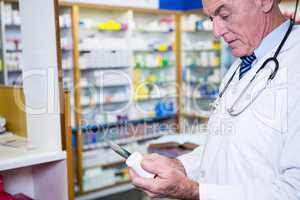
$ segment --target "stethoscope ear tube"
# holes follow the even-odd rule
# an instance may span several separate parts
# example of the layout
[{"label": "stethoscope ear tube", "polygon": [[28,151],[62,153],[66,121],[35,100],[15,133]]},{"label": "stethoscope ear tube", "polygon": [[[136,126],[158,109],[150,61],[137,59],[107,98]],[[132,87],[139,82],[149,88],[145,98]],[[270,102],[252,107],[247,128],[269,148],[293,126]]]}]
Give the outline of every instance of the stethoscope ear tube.
[{"label": "stethoscope ear tube", "polygon": [[263,65],[257,70],[256,75],[263,69],[264,69],[266,65],[272,63],[270,62],[274,62],[275,66],[275,67],[273,71],[270,75],[268,79],[271,80],[273,80],[276,75],[279,68],[279,62],[277,58],[275,57],[272,57],[268,58],[268,59],[264,61]]},{"label": "stethoscope ear tube", "polygon": [[279,63],[277,58],[275,58],[269,61],[269,62],[273,61],[275,64],[275,69],[274,70],[269,77],[269,80],[273,80],[273,79],[276,75],[279,68]]}]

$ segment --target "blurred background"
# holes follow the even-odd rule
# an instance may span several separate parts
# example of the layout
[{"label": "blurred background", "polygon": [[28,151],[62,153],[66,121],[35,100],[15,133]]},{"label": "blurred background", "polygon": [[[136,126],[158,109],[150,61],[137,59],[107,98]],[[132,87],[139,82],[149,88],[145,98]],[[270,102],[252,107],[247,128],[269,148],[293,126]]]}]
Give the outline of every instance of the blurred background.
[{"label": "blurred background", "polygon": [[[68,170],[72,177],[69,187],[78,199],[125,200],[146,200],[145,194],[133,188],[130,182],[127,168],[122,158],[111,150],[103,140],[108,139],[118,143],[131,152],[156,153],[170,157],[177,157],[203,145],[206,138],[206,126],[210,113],[209,104],[216,99],[222,78],[235,59],[225,42],[214,37],[211,22],[202,10],[202,2],[197,0],[182,1],[174,0],[60,0],[58,13],[60,44],[59,50],[64,91],[69,91],[69,98],[71,135],[68,158],[72,161],[68,166]],[[7,86],[22,86],[22,73],[24,73],[22,23],[18,1],[2,0],[0,4],[0,83]],[[281,3],[281,7],[287,17],[291,16],[294,2],[286,0]],[[36,28],[33,24],[32,29]]]}]

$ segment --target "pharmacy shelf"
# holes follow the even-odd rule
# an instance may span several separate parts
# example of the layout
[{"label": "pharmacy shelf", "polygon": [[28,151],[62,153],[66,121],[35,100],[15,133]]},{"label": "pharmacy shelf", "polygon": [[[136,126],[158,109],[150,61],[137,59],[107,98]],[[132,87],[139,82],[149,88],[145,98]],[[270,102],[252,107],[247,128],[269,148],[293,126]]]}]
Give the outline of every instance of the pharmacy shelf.
[{"label": "pharmacy shelf", "polygon": [[122,104],[130,101],[128,100],[130,99],[123,99],[125,100],[120,99],[118,100],[110,101],[100,102],[86,103],[82,103],[81,106],[82,108],[87,107],[89,107],[92,106],[90,107],[103,105],[114,104]]},{"label": "pharmacy shelf", "polygon": [[23,71],[20,69],[15,69],[13,70],[11,69],[6,71],[9,73],[21,73]]},{"label": "pharmacy shelf", "polygon": [[130,183],[130,180],[120,180],[122,181],[118,181],[114,183],[105,185],[101,185],[92,189],[86,189],[84,192],[85,194],[95,192],[100,190],[104,190],[114,187]]},{"label": "pharmacy shelf", "polygon": [[29,151],[21,150],[9,147],[1,146],[0,147],[0,171],[10,170],[13,169],[36,165],[66,159],[66,154],[64,151],[58,152],[54,152],[44,151],[40,149]]},{"label": "pharmacy shelf", "polygon": [[6,49],[6,52],[11,53],[19,53],[17,52],[22,53],[22,50],[20,49]]},{"label": "pharmacy shelf", "polygon": [[84,167],[84,171],[85,170],[96,168],[110,168],[115,167],[121,165],[125,163],[125,160],[119,160],[121,161],[110,162],[112,163],[100,164],[90,166]]},{"label": "pharmacy shelf", "polygon": [[150,34],[169,34],[174,33],[174,30],[171,30],[167,31],[152,29],[154,30],[146,30],[136,29],[138,30],[133,30],[137,32],[137,33]]},{"label": "pharmacy shelf", "polygon": [[136,67],[133,69],[138,70],[140,69],[141,70],[164,70],[171,69],[175,66],[171,65],[168,65],[170,66],[150,66],[140,67]]},{"label": "pharmacy shelf", "polygon": [[[169,131],[162,131],[162,132],[154,134],[138,136],[135,136],[121,139],[113,140],[116,144],[122,145],[131,143],[136,142],[153,139],[166,135],[171,134]],[[96,149],[101,148],[107,148],[110,146],[106,143],[102,142],[100,143],[84,145],[83,148],[83,149],[87,151],[88,150]]]},{"label": "pharmacy shelf", "polygon": [[151,84],[156,85],[154,84],[160,85],[164,85],[171,84],[176,82],[176,80],[170,80],[166,81],[160,81],[150,82],[146,84]]},{"label": "pharmacy shelf", "polygon": [[204,30],[183,30],[184,33],[193,34],[204,34],[202,33],[208,34],[206,33],[212,34],[212,30],[208,30],[202,29]]},{"label": "pharmacy shelf", "polygon": [[65,71],[70,71],[74,69],[71,67],[66,67],[62,69]]},{"label": "pharmacy shelf", "polygon": [[72,48],[68,48],[62,47],[61,50],[67,52],[68,51],[72,51],[73,49]]},{"label": "pharmacy shelf", "polygon": [[[193,85],[206,84],[209,82],[205,81],[201,81],[189,80],[184,80],[184,84],[185,83]],[[220,81],[210,81],[209,84],[217,86],[220,84]]]},{"label": "pharmacy shelf", "polygon": [[[81,127],[82,131],[84,131],[96,129],[104,129],[117,127],[127,125],[134,125],[146,123],[151,123],[160,122],[165,120],[174,119],[176,116],[176,114],[171,114],[173,115],[168,115],[161,117],[144,118],[138,119],[134,119],[122,122],[108,123],[104,124],[94,125],[83,126]],[[75,128],[73,128],[73,132],[75,132],[78,130]]]},{"label": "pharmacy shelf", "polygon": [[185,48],[187,49],[183,49],[183,51],[187,52],[191,52],[189,51],[194,52],[199,52],[203,51],[210,52],[218,52],[221,50],[217,49],[210,49],[200,48],[202,49],[194,48]]},{"label": "pharmacy shelf", "polygon": [[137,99],[134,101],[139,102],[152,101],[165,99],[169,99],[176,98],[176,96],[172,95],[174,96],[157,96],[156,98],[156,96],[144,98]]},{"label": "pharmacy shelf", "polygon": [[21,28],[21,25],[19,24],[5,24],[5,27],[8,28]]},{"label": "pharmacy shelf", "polygon": [[197,113],[197,114],[195,113],[183,112],[179,115],[181,115],[188,118],[196,118],[205,120],[209,119],[210,115],[206,112],[202,114],[203,113]]},{"label": "pharmacy shelf", "polygon": [[94,27],[86,28],[88,27],[80,26],[80,30],[85,31],[98,33],[96,32],[108,32],[109,34],[112,33],[124,33],[125,31],[125,33],[129,30],[127,29],[122,29],[118,30],[108,29],[104,30],[106,29],[100,29],[96,26],[98,25],[94,25]]},{"label": "pharmacy shelf", "polygon": [[212,100],[212,101],[216,99],[216,97],[215,96],[211,97],[213,96],[206,96],[198,95],[190,96],[186,95],[185,98],[199,100]]},{"label": "pharmacy shelf", "polygon": [[3,1],[0,5],[2,13],[1,21],[2,27],[1,25],[1,30],[3,50],[2,49],[3,55],[2,62],[3,62],[5,77],[4,83],[7,85],[16,84],[18,85],[23,84],[16,81],[19,78],[15,75],[22,72],[14,69],[20,69],[22,64],[22,49],[21,31],[20,16],[18,2],[16,1]]},{"label": "pharmacy shelf", "polygon": [[[144,30],[136,29],[132,30],[133,26],[129,26],[127,30],[122,31],[98,30],[92,27],[99,23],[111,20],[121,23],[130,25],[134,22],[138,28],[143,27],[150,28],[148,25],[154,21],[166,23],[170,23],[164,19],[175,18],[175,13],[150,13],[141,11],[137,11],[126,8],[119,10],[102,9],[101,7],[85,7],[81,5],[72,5],[72,23],[75,34],[73,39],[75,56],[74,59],[74,78],[74,85],[81,86],[75,89],[75,101],[76,107],[81,108],[83,102],[79,100],[89,98],[89,94],[85,90],[91,87],[98,91],[98,88],[105,88],[105,92],[112,94],[118,93],[122,90],[122,96],[128,97],[128,90],[131,85],[121,80],[123,84],[113,84],[117,82],[118,76],[111,76],[112,84],[109,77],[106,78],[102,86],[101,80],[101,70],[118,70],[132,78],[134,83],[145,83],[149,75],[157,76],[156,80],[161,81],[147,84],[155,84],[163,88],[169,84],[174,84],[176,80],[165,80],[165,74],[170,72],[165,70],[173,68],[175,73],[177,65],[162,67],[167,61],[172,65],[176,56],[175,51],[169,44],[173,44],[175,39],[175,26],[171,32],[159,25],[156,30]],[[79,128],[83,118],[91,124],[80,128],[82,132],[77,129],[73,129],[74,136],[76,137],[76,145],[78,149],[78,158],[77,163],[78,172],[77,176],[78,180],[78,199],[92,199],[102,197],[107,190],[112,190],[112,194],[118,192],[119,185],[113,185],[106,188],[101,188],[86,192],[84,176],[83,154],[96,148],[107,148],[107,145],[99,139],[98,143],[83,145],[85,139],[86,143],[93,142],[84,137],[88,134],[89,129],[98,130],[94,134],[101,134],[104,129],[110,129],[115,127],[120,128],[127,125],[143,125],[143,123],[158,123],[164,120],[170,120],[174,121],[176,115],[170,115],[163,117],[158,117],[143,119],[138,119],[121,122],[109,123],[100,125],[96,124],[95,116],[91,117],[83,115],[76,114],[76,123]],[[154,139],[165,133],[155,133],[151,131],[151,133],[133,138],[119,139],[122,135],[116,135],[116,143],[125,144],[137,142],[140,145],[139,141]],[[140,116],[138,110],[132,106],[123,113],[119,113],[126,118],[133,116]],[[142,104],[146,109],[151,108],[151,112],[155,113],[154,107],[156,102],[151,102],[148,100],[161,100],[161,97],[153,99],[145,99]],[[145,57],[149,55],[145,61],[145,68],[135,68],[135,56]],[[110,121],[117,120],[117,114],[106,116],[105,114],[101,113],[96,116],[100,119],[107,117]],[[168,48],[162,49],[161,45],[159,49],[154,46],[149,46],[152,45],[168,44]],[[120,163],[103,163],[102,167],[118,165]],[[113,109],[120,105],[109,105],[117,102],[108,102],[108,107]],[[135,70],[141,70],[142,76],[138,75]],[[96,85],[90,84],[91,80],[95,80]],[[100,60],[98,52],[105,58]],[[108,68],[102,66],[113,66]],[[132,39],[137,39],[137,43]],[[136,104],[141,103],[135,101]]]},{"label": "pharmacy shelf", "polygon": [[92,70],[105,70],[120,69],[126,69],[130,67],[128,66],[119,66],[105,67],[93,67],[87,66],[89,67],[81,67],[80,69],[81,71]]},{"label": "pharmacy shelf", "polygon": [[102,29],[94,29],[98,32],[102,32],[115,33],[125,33],[129,30],[126,29],[116,30],[112,30],[106,29],[108,30]]},{"label": "pharmacy shelf", "polygon": [[131,86],[127,83],[122,83],[118,84],[119,83],[115,84],[106,84],[100,85],[98,84],[84,85],[79,86],[84,89],[95,88],[107,88],[122,87],[127,87]]},{"label": "pharmacy shelf", "polygon": [[90,53],[96,51],[113,52],[122,51],[126,50],[124,51],[130,51],[130,49],[95,49],[85,48],[81,48],[83,49],[79,49],[79,52],[83,54],[86,53]]},{"label": "pharmacy shelf", "polygon": [[220,66],[216,66],[204,65],[187,65],[186,67],[191,69],[195,71],[208,70],[210,69],[215,70],[220,69]]},{"label": "pharmacy shelf", "polygon": [[73,28],[70,26],[60,26],[60,29],[68,29],[66,30]]},{"label": "pharmacy shelf", "polygon": [[100,198],[108,196],[113,194],[125,192],[130,190],[134,189],[134,186],[130,183],[128,181],[126,182],[117,184],[109,186],[108,187],[96,190],[93,192],[91,191],[87,193],[81,195],[77,197],[76,196],[76,200],[87,200]]},{"label": "pharmacy shelf", "polygon": [[163,51],[152,49],[134,49],[133,52],[137,54],[140,53],[159,53],[157,54],[162,53],[173,53],[173,49],[170,49]]},{"label": "pharmacy shelf", "polygon": [[182,101],[179,113],[184,123],[186,122],[190,123],[194,119],[199,120],[199,123],[205,125],[211,113],[205,109],[207,109],[207,103],[213,102],[216,99],[211,95],[201,95],[200,88],[208,86],[205,85],[213,86],[213,90],[217,90],[219,84],[221,79],[219,70],[221,69],[221,44],[219,40],[215,40],[207,18],[200,12],[192,12],[190,13],[186,13],[182,15],[182,28],[181,32],[182,36],[182,48],[181,52],[183,56],[182,59],[182,64],[184,71],[182,79],[182,84],[185,88],[183,93],[180,95]]}]

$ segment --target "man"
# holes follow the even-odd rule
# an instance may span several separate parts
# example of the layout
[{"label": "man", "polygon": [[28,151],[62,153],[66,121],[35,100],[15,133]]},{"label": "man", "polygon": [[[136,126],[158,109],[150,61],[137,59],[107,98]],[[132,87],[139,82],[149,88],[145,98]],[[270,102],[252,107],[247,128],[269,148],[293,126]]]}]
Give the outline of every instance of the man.
[{"label": "man", "polygon": [[[274,69],[274,64],[270,64],[260,72],[250,88],[244,94],[237,104],[233,103],[238,97],[265,60],[274,55],[275,51],[289,28],[290,21],[285,19],[279,9],[278,0],[204,0],[204,10],[210,17],[213,23],[214,33],[217,38],[223,37],[232,49],[234,56],[241,57],[231,67],[221,83],[220,92],[229,81],[230,84],[209,120],[209,136],[204,153],[200,153],[201,147],[192,152],[177,159],[170,159],[155,154],[143,156],[142,167],[146,170],[156,175],[156,179],[146,179],[139,176],[131,169],[130,174],[133,184],[151,197],[166,197],[180,199],[222,200],[300,200],[300,194],[300,133],[300,81],[300,68],[299,64],[300,54],[300,28],[295,25],[278,56],[279,64],[279,70],[273,80],[268,82],[267,78]],[[228,108],[234,108],[238,114],[232,114]]]}]

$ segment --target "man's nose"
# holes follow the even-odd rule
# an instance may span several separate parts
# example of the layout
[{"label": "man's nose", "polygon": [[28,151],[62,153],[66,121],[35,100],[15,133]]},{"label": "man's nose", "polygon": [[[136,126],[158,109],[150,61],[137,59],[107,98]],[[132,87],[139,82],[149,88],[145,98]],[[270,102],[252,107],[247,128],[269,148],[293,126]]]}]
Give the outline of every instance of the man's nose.
[{"label": "man's nose", "polygon": [[221,24],[219,20],[215,18],[214,20],[213,18],[213,33],[216,39],[219,39],[225,34],[226,30],[222,23]]}]

